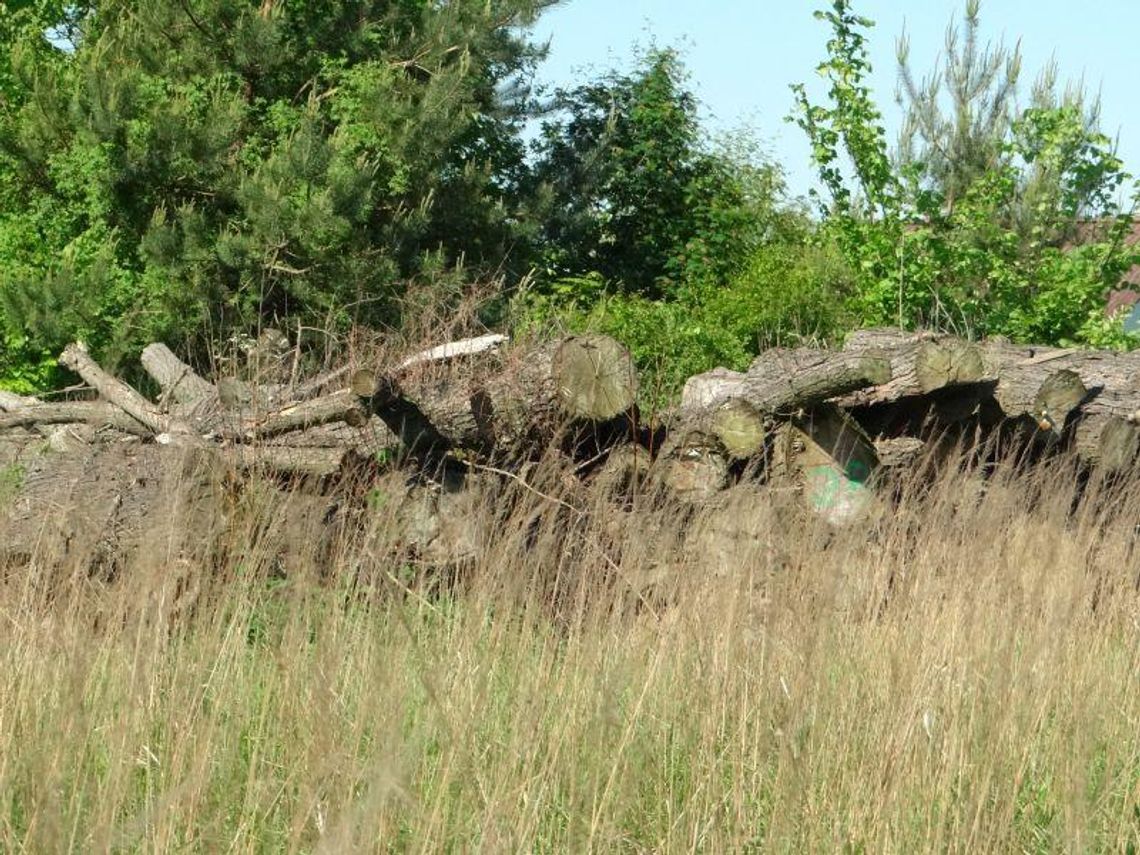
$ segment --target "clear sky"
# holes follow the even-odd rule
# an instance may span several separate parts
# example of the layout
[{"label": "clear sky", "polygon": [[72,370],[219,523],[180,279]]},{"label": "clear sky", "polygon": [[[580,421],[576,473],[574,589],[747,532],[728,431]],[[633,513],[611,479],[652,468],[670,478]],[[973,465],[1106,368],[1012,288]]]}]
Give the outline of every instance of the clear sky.
[{"label": "clear sky", "polygon": [[[805,81],[818,100],[824,89],[813,69],[823,58],[828,26],[811,15],[825,0],[566,0],[542,17],[534,34],[550,41],[550,56],[540,71],[540,83],[568,86],[610,66],[629,70],[634,47],[651,43],[679,48],[692,75],[691,85],[702,102],[705,125],[712,131],[751,127],[785,169],[793,192],[803,194],[814,181],[807,144],[800,129],[783,121],[793,104],[789,84]],[[1061,81],[1083,78],[1087,88],[1102,95],[1102,130],[1119,138],[1119,151],[1130,171],[1140,174],[1140,0],[981,0],[982,40],[1022,42],[1024,91],[1051,56],[1056,59]],[[943,48],[947,24],[960,17],[966,0],[854,0],[855,11],[877,22],[870,35],[872,82],[878,103],[885,111],[892,142],[897,131],[900,113],[893,103],[896,79],[895,40],[905,27],[910,36],[912,67],[921,75],[931,70]]]}]

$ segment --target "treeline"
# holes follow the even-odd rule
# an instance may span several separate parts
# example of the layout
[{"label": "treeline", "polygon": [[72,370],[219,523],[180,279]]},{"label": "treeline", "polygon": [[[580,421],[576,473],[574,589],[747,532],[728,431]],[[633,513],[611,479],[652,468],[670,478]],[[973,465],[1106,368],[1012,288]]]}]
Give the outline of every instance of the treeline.
[{"label": "treeline", "polygon": [[867,22],[840,0],[821,13],[823,98],[797,85],[791,117],[810,137],[821,188],[807,203],[788,198],[781,169],[746,135],[711,141],[701,130],[681,59],[673,50],[647,49],[629,71],[607,73],[565,90],[541,93],[530,85],[545,49],[528,32],[550,0],[333,0],[317,3],[235,0],[5,1],[0,26],[0,386],[27,392],[57,382],[56,356],[76,338],[111,367],[153,340],[164,340],[204,366],[220,345],[276,326],[307,353],[359,324],[397,331],[422,312],[447,313],[479,285],[481,322],[491,327],[596,329],[627,341],[647,378],[646,396],[670,394],[681,379],[717,364],[740,369],[766,345],[828,341],[857,326],[892,324],[1055,344],[1130,345],[1119,319],[1105,317],[1104,297],[1137,258],[1124,239],[1131,228],[1131,179],[1099,127],[1097,105],[1047,69],[1027,88],[1018,51],[983,44],[977,1],[970,0],[938,67],[921,78],[900,43],[900,100],[908,113],[902,137],[891,144],[868,81]]}]

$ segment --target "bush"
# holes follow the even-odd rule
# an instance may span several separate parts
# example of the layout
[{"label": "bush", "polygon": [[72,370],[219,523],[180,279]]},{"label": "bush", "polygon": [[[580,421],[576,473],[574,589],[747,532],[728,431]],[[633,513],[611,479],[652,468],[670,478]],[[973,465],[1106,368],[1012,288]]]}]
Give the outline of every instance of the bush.
[{"label": "bush", "polygon": [[519,331],[594,331],[611,335],[629,346],[642,376],[641,406],[654,410],[674,402],[687,377],[720,366],[742,371],[764,347],[808,342],[817,343],[834,341],[854,322],[848,305],[850,276],[835,250],[813,246],[774,244],[756,250],[742,271],[726,284],[698,284],[682,289],[675,298],[654,300],[642,296],[606,293],[607,282],[598,274],[559,280],[541,292],[524,293],[514,303],[511,320]]}]

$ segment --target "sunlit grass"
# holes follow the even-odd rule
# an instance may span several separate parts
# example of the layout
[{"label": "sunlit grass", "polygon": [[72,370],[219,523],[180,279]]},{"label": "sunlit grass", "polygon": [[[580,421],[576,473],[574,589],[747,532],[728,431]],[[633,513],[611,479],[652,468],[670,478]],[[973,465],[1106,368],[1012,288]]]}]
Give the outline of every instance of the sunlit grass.
[{"label": "sunlit grass", "polygon": [[[950,477],[860,526],[834,535],[807,516],[777,515],[768,542],[729,576],[701,578],[699,567],[676,567],[670,588],[631,598],[589,547],[591,526],[573,528],[569,556],[555,557],[555,530],[533,534],[530,551],[515,545],[541,496],[502,519],[482,558],[452,589],[354,583],[364,540],[334,552],[335,565],[275,580],[259,570],[254,521],[243,568],[192,568],[211,576],[192,615],[172,612],[174,576],[161,563],[109,583],[66,579],[48,596],[34,566],[8,576],[0,602],[0,850],[37,852],[147,851],[332,852],[371,851],[1122,851],[1140,842],[1140,633],[1132,540],[1140,495],[1134,487],[1092,488],[1072,516],[1073,480],[1058,474],[994,480],[979,502],[966,501],[963,477]],[[630,514],[631,532],[678,511],[648,504]],[[631,579],[651,557],[630,548],[620,560]],[[552,596],[559,572],[574,579]]]}]

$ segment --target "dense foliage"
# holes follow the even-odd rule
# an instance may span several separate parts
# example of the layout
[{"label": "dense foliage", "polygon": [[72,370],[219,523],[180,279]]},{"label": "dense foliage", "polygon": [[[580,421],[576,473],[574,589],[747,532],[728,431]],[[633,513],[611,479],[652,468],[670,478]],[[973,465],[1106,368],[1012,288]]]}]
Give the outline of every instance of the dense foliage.
[{"label": "dense foliage", "polygon": [[[998,75],[1005,53],[976,50],[978,3],[967,3],[967,46],[957,54],[952,30],[945,68],[924,85],[916,87],[900,50],[911,109],[901,150],[892,157],[881,115],[866,81],[869,70],[865,34],[872,22],[853,13],[849,0],[834,0],[831,11],[816,14],[832,28],[827,57],[818,69],[830,85],[826,104],[812,104],[803,86],[796,86],[797,110],[793,117],[809,136],[826,196],[820,198],[821,226],[815,238],[837,246],[856,277],[857,317],[864,323],[949,327],[973,334],[1002,334],[1018,340],[1128,345],[1120,325],[1104,318],[1104,297],[1137,258],[1121,241],[1131,224],[1131,200],[1124,194],[1132,180],[1078,95],[1057,100],[1048,81],[1035,87],[1031,106],[1016,112],[1012,101],[1018,64],[1015,56],[1005,60],[1006,75]],[[950,81],[949,116],[940,114],[937,80]],[[1069,246],[1083,221],[1090,239],[1075,249]]]},{"label": "dense foliage", "polygon": [[29,390],[53,381],[54,357],[66,341],[80,337],[110,365],[157,337],[202,360],[210,343],[272,323],[306,348],[357,324],[396,328],[407,318],[409,287],[444,311],[469,282],[494,283],[499,295],[482,317],[520,329],[597,328],[627,340],[650,377],[649,396],[668,395],[685,375],[719,364],[740,368],[768,344],[834,340],[860,324],[932,326],[1029,340],[1127,346],[1121,325],[1104,317],[1104,297],[1135,259],[1121,239],[1131,226],[1130,178],[1097,124],[1097,106],[1074,89],[1058,96],[1055,71],[1046,68],[1021,107],[1018,50],[981,45],[979,3],[967,0],[962,28],[951,28],[943,61],[925,77],[912,69],[905,36],[899,43],[902,136],[893,146],[870,86],[866,21],[843,0],[816,14],[831,30],[819,71],[828,88],[821,100],[797,85],[794,119],[809,137],[821,184],[812,208],[787,197],[781,171],[747,133],[713,141],[703,132],[681,58],[672,50],[651,48],[628,71],[612,71],[550,94],[533,92],[529,81],[543,53],[526,29],[552,0],[334,0],[318,4],[264,0],[0,1],[0,300],[0,384]]},{"label": "dense foliage", "polygon": [[543,0],[483,0],[442,4],[419,0],[345,0],[316,4],[207,0],[191,3],[101,1],[82,17],[73,44],[63,44],[29,8],[30,24],[3,31],[11,61],[0,118],[0,298],[8,335],[0,369],[10,376],[51,357],[68,338],[82,337],[109,359],[155,337],[187,342],[271,321],[338,329],[352,322],[397,323],[401,285],[435,259],[449,266],[462,261],[475,270],[498,268],[519,238],[512,190],[522,153],[518,132],[525,109],[525,89],[518,86],[541,53],[519,34],[544,5]]}]

